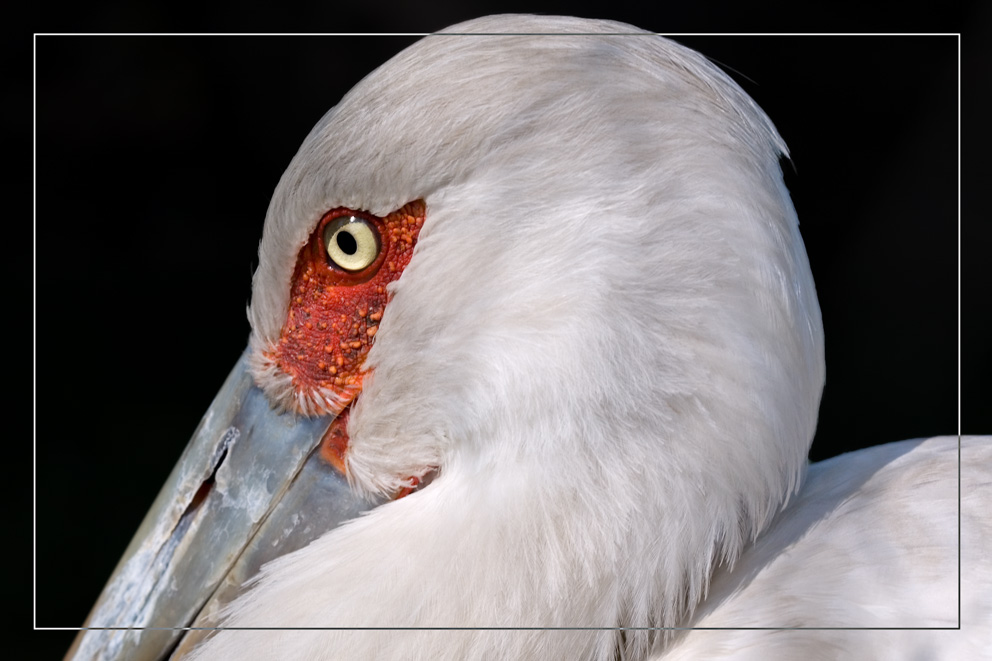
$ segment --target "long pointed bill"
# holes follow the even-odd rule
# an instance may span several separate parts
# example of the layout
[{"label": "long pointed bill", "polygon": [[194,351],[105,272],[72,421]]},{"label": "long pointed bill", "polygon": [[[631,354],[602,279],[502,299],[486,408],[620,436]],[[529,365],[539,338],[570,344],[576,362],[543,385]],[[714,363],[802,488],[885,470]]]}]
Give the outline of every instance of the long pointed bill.
[{"label": "long pointed bill", "polygon": [[87,661],[108,659],[149,660],[167,658],[174,650],[185,651],[208,632],[187,632],[186,627],[216,627],[216,612],[236,595],[241,585],[269,560],[302,547],[325,532],[377,505],[360,499],[352,493],[340,472],[329,464],[317,447],[332,421],[332,417],[307,418],[289,413],[277,414],[249,375],[247,349],[225,382],[118,565],[89,616],[66,658]]}]

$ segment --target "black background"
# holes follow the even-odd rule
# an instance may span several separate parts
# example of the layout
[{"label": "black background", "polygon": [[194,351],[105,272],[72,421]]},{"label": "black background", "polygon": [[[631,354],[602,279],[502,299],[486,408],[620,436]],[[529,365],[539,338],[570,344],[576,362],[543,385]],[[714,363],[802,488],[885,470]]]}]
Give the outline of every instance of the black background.
[{"label": "black background", "polygon": [[[36,490],[37,626],[79,626],[221,382],[245,346],[249,329],[245,315],[258,240],[270,193],[310,127],[360,78],[411,42],[415,37],[98,37],[38,36],[36,43]],[[966,171],[959,245],[958,37],[820,36],[716,37],[675,37],[722,65],[769,114],[790,146],[795,167],[787,172],[820,298],[826,335],[827,382],[811,459],[899,439],[956,433],[960,383],[963,432],[991,433],[988,384],[989,350],[981,329],[988,321],[980,246],[987,246],[991,229],[966,191],[985,176]],[[469,11],[381,21],[355,9],[339,24],[351,30],[431,30],[487,11]],[[618,19],[658,32],[687,28],[656,13],[573,11],[569,13]],[[71,632],[34,635],[38,658],[58,657],[71,642]],[[958,245],[964,250],[961,379],[958,372]],[[973,69],[965,38],[966,76],[989,82],[988,65]],[[326,16],[312,29],[345,29]],[[140,30],[143,22],[113,19],[110,24]],[[965,136],[962,150],[977,149]]]}]

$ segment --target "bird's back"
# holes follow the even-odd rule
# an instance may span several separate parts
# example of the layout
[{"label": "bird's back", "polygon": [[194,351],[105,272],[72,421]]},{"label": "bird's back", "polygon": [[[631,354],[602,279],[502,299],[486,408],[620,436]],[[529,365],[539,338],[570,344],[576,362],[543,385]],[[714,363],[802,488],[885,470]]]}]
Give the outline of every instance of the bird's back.
[{"label": "bird's back", "polygon": [[[698,609],[690,627],[737,629],[729,631],[696,630],[683,633],[663,659],[733,658],[874,659],[992,659],[988,627],[992,614],[992,571],[988,560],[992,546],[992,522],[986,512],[992,497],[992,445],[987,437],[964,437],[961,442],[959,499],[957,436],[885,444],[811,465],[801,493],[742,557],[732,572],[716,572],[708,599]],[[800,629],[785,632],[776,627]]]}]

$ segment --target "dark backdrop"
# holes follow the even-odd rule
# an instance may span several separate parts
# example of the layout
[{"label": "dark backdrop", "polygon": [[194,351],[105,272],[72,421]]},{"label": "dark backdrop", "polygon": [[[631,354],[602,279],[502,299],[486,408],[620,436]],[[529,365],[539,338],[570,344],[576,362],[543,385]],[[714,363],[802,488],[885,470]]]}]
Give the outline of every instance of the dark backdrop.
[{"label": "dark backdrop", "polygon": [[[245,311],[265,209],[276,182],[309,129],[360,78],[416,39],[409,37],[41,37],[36,38],[37,105],[36,278],[37,625],[78,627],[223,379],[247,343]],[[992,433],[986,402],[989,353],[980,329],[989,319],[977,280],[984,268],[975,246],[988,245],[989,223],[967,222],[969,199],[965,198],[964,338],[961,381],[958,375],[958,37],[708,37],[676,37],[722,65],[770,115],[792,150],[794,168],[788,175],[822,306],[827,345],[827,380],[812,460],[884,442],[958,431],[958,383],[963,386],[963,431]],[[35,635],[42,657],[61,655],[73,634]],[[653,16],[613,15],[652,30],[666,31],[666,23]]]}]

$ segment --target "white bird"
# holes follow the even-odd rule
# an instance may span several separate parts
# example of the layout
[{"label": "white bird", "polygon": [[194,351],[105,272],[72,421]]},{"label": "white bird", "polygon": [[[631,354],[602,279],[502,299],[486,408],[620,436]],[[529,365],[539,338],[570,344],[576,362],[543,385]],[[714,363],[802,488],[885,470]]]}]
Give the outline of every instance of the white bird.
[{"label": "white bird", "polygon": [[[787,149],[769,119],[735,83],[701,56],[670,41],[612,21],[501,15],[468,22],[420,41],[368,76],[317,124],[286,171],[270,203],[252,295],[250,367],[261,393],[240,367],[226,387],[288,411],[274,422],[237,424],[215,403],[188,455],[166,487],[184,495],[163,500],[138,536],[90,618],[91,625],[155,626],[157,616],[185,626],[208,597],[188,608],[171,605],[181,577],[216,594],[196,622],[231,628],[180,643],[192,659],[399,659],[992,658],[992,524],[980,505],[992,498],[992,448],[983,438],[960,443],[960,517],[957,437],[885,445],[806,467],[824,379],[823,331],[810,268],[777,160]],[[304,529],[312,514],[276,503],[319,457],[343,469],[353,492],[385,503],[325,533]],[[167,650],[174,634],[94,633],[77,641],[76,658],[133,658],[160,639]],[[245,449],[280,426],[307,430],[302,450],[268,446],[273,455],[293,454],[290,487],[272,485],[259,457]],[[232,557],[190,551],[201,538],[228,534],[221,512],[244,518]],[[253,534],[242,568],[226,573]],[[257,472],[234,477],[239,456]],[[275,556],[245,590],[240,582]]]}]

